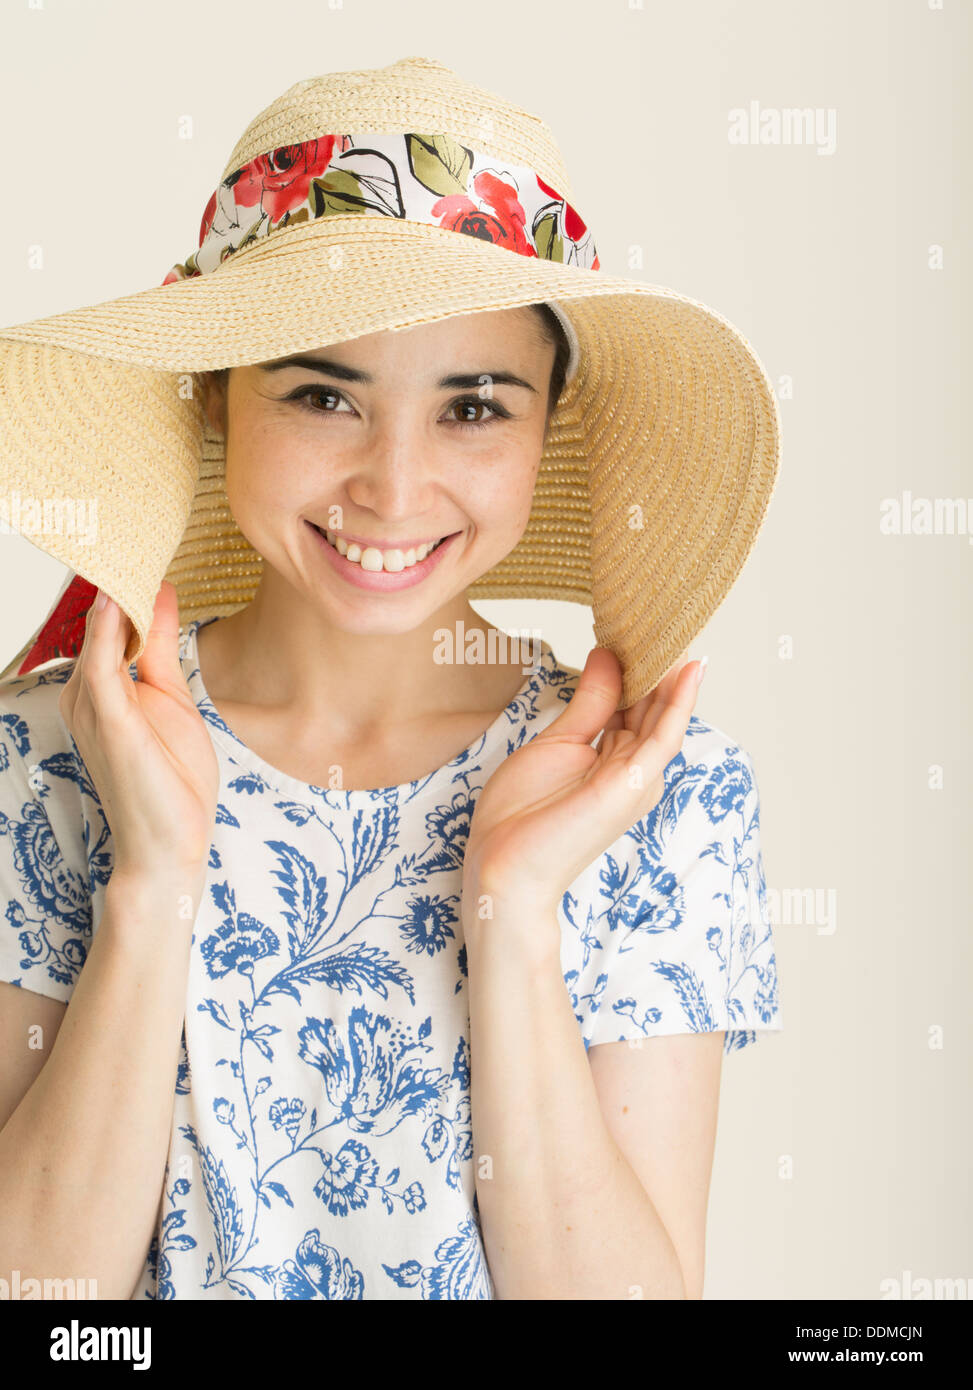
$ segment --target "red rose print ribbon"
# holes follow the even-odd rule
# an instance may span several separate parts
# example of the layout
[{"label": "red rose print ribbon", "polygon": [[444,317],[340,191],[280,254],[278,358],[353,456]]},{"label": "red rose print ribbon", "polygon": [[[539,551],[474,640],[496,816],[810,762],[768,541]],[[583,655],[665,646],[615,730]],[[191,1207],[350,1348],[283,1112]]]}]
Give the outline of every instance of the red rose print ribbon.
[{"label": "red rose print ribbon", "polygon": [[164,285],[211,271],[236,251],[281,228],[330,215],[380,215],[424,223],[486,240],[520,254],[598,270],[599,262],[591,236],[577,211],[532,169],[470,149],[447,135],[403,134],[330,134],[260,155],[223,180],[208,202],[201,221],[198,249],[167,273]]},{"label": "red rose print ribbon", "polygon": [[21,676],[52,659],[77,656],[83,644],[87,615],[97,593],[97,587],[76,573],[41,629],[34,643],[15,673]]}]

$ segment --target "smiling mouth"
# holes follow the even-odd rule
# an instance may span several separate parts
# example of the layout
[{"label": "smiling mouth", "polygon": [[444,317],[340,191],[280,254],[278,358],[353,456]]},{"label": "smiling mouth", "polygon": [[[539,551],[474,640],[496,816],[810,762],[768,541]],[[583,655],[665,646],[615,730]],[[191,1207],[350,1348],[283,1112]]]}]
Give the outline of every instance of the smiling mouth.
[{"label": "smiling mouth", "polygon": [[315,530],[343,557],[368,572],[398,572],[413,568],[424,560],[443,544],[450,536],[444,536],[435,542],[405,549],[395,547],[381,548],[371,546],[363,547],[356,542],[350,543],[334,531],[324,529],[311,522]]}]

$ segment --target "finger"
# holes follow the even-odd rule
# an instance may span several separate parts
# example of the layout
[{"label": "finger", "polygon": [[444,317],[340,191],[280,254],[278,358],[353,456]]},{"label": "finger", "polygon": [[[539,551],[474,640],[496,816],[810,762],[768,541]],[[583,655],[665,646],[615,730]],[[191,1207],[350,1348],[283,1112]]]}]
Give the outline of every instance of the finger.
[{"label": "finger", "polygon": [[624,712],[624,727],[637,734],[644,729],[644,720],[649,710],[654,709],[668,697],[688,654],[688,648],[666,671],[652,690]]},{"label": "finger", "polygon": [[595,749],[604,758],[611,758],[619,747],[623,747],[631,743],[635,736],[632,732],[623,728],[613,728],[605,730],[594,745]]},{"label": "finger", "polygon": [[[83,677],[86,655],[90,647],[90,636],[97,611],[93,600],[85,615],[84,633],[80,647],[74,658],[70,675],[63,689],[61,699],[64,703],[61,714],[72,717],[83,685]],[[101,592],[97,590],[95,597]]]},{"label": "finger", "polygon": [[[655,687],[632,706],[622,709],[616,709],[605,723],[596,750],[609,758],[618,747],[628,747],[634,737],[646,732],[647,728],[653,726],[658,716],[658,712],[678,678],[681,665],[688,652],[684,652],[681,658],[668,669]],[[645,721],[651,710],[651,723],[648,727]]]},{"label": "finger", "polygon": [[617,657],[606,648],[595,647],[589,653],[574,694],[566,708],[537,738],[591,743],[618,710],[622,686],[621,670]]},{"label": "finger", "polygon": [[88,614],[84,647],[80,660],[81,676],[81,687],[87,694],[99,719],[124,715],[128,705],[127,694],[119,679],[119,662],[117,654],[117,634],[121,615],[117,605],[109,598],[104,607],[99,610],[93,604]]},{"label": "finger", "polygon": [[151,628],[147,635],[143,651],[137,663],[138,679],[163,689],[175,689],[181,693],[187,689],[178,651],[179,625],[178,601],[175,587],[169,581],[163,581],[156,597]]},{"label": "finger", "polygon": [[604,724],[604,732],[606,736],[610,733],[617,731],[624,730],[626,726],[625,711],[617,709]]},{"label": "finger", "polygon": [[673,691],[687,662],[688,654],[688,648],[673,662],[663,675],[652,693],[656,697],[657,703],[665,703],[670,698]]},{"label": "finger", "polygon": [[[626,752],[626,759],[629,765],[637,764],[654,775],[665,767],[680,750],[695,706],[702,667],[698,659],[684,665],[677,677],[668,697],[647,719],[645,728]],[[660,758],[666,758],[661,767],[656,765]]]},{"label": "finger", "polygon": [[[616,838],[623,834],[643,815],[655,805],[658,799],[656,788],[666,768],[681,747],[695,702],[697,685],[696,676],[700,663],[694,662],[667,674],[666,684],[670,689],[669,700],[662,699],[662,681],[656,689],[658,707],[647,716],[647,730],[636,738],[629,730],[616,730],[602,740],[603,755],[591,767],[576,790],[586,798],[588,814],[602,821],[606,830]],[[633,776],[633,768],[639,768],[638,776]]]},{"label": "finger", "polygon": [[125,612],[116,605],[118,616],[115,635],[114,654],[116,667],[127,675],[129,663],[124,662],[124,657],[133,626],[131,620]]},{"label": "finger", "polygon": [[656,687],[633,705],[624,710],[622,716],[623,722],[621,726],[630,731],[636,732],[641,728],[647,712],[651,709],[657,698],[658,687]]},{"label": "finger", "polygon": [[688,653],[684,652],[678,661],[667,670],[645,700],[632,707],[632,718],[626,717],[626,727],[640,737],[654,727],[663,709],[670,698],[685,664],[685,659]]}]

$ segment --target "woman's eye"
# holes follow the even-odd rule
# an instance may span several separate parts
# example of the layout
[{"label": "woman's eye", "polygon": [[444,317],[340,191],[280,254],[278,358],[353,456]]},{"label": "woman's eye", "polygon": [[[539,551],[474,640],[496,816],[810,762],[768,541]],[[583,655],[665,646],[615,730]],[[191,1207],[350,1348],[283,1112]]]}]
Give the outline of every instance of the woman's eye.
[{"label": "woman's eye", "polygon": [[[478,397],[471,397],[453,402],[447,409],[448,423],[462,428],[480,430],[499,418],[509,418],[509,412],[496,402],[484,400]],[[309,385],[297,389],[284,399],[297,402],[301,408],[319,414],[354,413],[341,392],[334,388],[320,385]]]},{"label": "woman's eye", "polygon": [[[489,402],[476,397],[453,402],[448,411],[461,411],[461,418],[454,418],[451,422],[461,426],[478,429],[488,425],[492,420],[506,416],[508,413],[494,402]],[[482,411],[490,412],[485,416],[476,413]]]},{"label": "woman's eye", "polygon": [[[290,394],[286,399],[298,401],[304,409],[308,409],[316,413],[339,413],[336,406],[345,400],[339,391],[325,386],[314,385],[301,388]],[[316,401],[322,398],[329,399],[335,403],[334,407],[319,408],[316,404],[312,404],[312,399]]]}]

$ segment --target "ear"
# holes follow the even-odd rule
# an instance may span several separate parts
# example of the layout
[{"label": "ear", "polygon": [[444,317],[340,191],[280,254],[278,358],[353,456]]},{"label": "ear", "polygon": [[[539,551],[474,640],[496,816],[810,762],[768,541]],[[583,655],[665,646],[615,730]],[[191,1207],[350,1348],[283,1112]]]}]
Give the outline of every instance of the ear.
[{"label": "ear", "polygon": [[217,376],[213,371],[205,371],[197,374],[203,396],[204,411],[210,427],[218,433],[225,435],[226,409],[226,378]]}]

